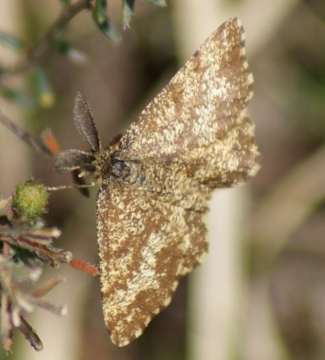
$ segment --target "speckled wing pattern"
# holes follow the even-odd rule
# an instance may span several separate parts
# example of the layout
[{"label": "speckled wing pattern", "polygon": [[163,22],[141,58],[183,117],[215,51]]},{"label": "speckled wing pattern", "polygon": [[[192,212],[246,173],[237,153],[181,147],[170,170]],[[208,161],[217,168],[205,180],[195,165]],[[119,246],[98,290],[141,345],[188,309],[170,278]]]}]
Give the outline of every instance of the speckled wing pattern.
[{"label": "speckled wing pattern", "polygon": [[136,175],[131,183],[104,178],[98,194],[97,205],[97,221],[104,319],[112,340],[117,346],[124,346],[141,334],[153,316],[168,305],[177,286],[179,278],[189,272],[202,261],[207,251],[208,243],[204,219],[210,194],[214,188],[232,186],[254,175],[258,169],[256,162],[258,151],[254,139],[254,127],[246,111],[247,104],[252,96],[253,79],[245,57],[244,32],[239,20],[235,18],[229,20],[217,29],[146,108],[120,139],[114,161],[123,161],[124,166],[134,166]]},{"label": "speckled wing pattern", "polygon": [[159,149],[159,160],[166,163],[185,165],[186,169],[186,175],[213,188],[227,186],[242,182],[246,177],[256,173],[257,167],[255,159],[257,150],[254,140],[254,125],[246,112],[248,103],[253,95],[253,76],[250,72],[245,54],[245,34],[239,19],[235,18],[229,20],[219,27],[205,42],[178,72],[169,83],[152,101],[129,128],[121,140],[121,148],[126,149],[129,158],[140,158],[144,161],[157,158],[157,149]]},{"label": "speckled wing pattern", "polygon": [[108,202],[108,206],[98,213],[98,228],[99,232],[110,234],[108,238],[99,238],[99,246],[101,254],[101,273],[104,318],[113,343],[120,346],[126,345],[131,341],[141,335],[153,316],[157,314],[170,303],[171,297],[177,286],[179,278],[189,272],[201,261],[207,250],[207,244],[206,231],[203,220],[204,213],[191,211],[162,202],[145,192],[141,193],[127,187],[108,188],[99,192],[98,202]]}]

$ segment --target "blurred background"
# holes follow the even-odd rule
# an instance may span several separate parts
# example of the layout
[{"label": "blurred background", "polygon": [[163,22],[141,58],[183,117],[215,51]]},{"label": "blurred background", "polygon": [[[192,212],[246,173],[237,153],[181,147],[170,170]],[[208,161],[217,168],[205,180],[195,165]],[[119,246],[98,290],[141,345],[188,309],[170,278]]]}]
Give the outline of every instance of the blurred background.
[{"label": "blurred background", "polygon": [[[67,304],[70,313],[63,319],[40,309],[27,318],[44,343],[44,350],[36,354],[19,332],[15,333],[12,353],[8,355],[0,348],[0,359],[49,359],[179,360],[183,359],[304,360],[325,359],[325,155],[325,2],[317,0],[222,0],[170,0],[164,8],[138,0],[130,27],[124,30],[121,21],[121,0],[109,1],[108,14],[121,34],[121,43],[117,45],[109,41],[97,27],[89,11],[84,10],[69,23],[63,38],[87,54],[87,60],[78,63],[55,51],[50,51],[40,64],[47,79],[45,100],[31,70],[14,74],[2,74],[0,80],[0,109],[13,121],[37,137],[47,128],[51,129],[62,149],[74,148],[87,150],[87,146],[77,133],[72,120],[72,107],[77,87],[87,97],[104,144],[127,127],[151,99],[168,81],[190,55],[221,23],[234,16],[240,17],[246,30],[247,57],[255,79],[255,94],[250,106],[250,113],[256,124],[257,141],[262,154],[261,171],[248,184],[237,189],[221,191],[212,199],[208,222],[211,238],[211,250],[206,262],[200,269],[181,281],[170,306],[153,320],[140,338],[124,348],[118,348],[111,344],[102,317],[99,279],[64,266],[58,271],[68,279],[46,297],[55,304]],[[96,189],[91,189],[91,199],[84,198],[75,189],[52,193],[46,220],[49,226],[59,226],[63,232],[57,246],[72,251],[75,257],[94,264],[98,263],[95,218]],[[70,176],[54,174],[50,162],[0,125],[0,194],[4,199],[10,196],[16,184],[31,177],[50,186],[71,183]],[[0,3],[0,30],[24,39],[32,48],[63,11],[60,0],[12,0]],[[1,45],[0,62],[2,68],[10,67],[24,59],[23,54],[17,54]],[[58,270],[50,269],[43,274],[43,280],[57,274]],[[14,97],[7,89],[18,91]]]}]

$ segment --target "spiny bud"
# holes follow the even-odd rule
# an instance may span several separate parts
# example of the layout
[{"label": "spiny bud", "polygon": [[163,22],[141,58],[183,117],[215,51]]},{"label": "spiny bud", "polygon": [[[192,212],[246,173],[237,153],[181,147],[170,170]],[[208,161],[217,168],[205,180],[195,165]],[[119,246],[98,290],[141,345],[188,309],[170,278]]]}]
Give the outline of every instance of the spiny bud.
[{"label": "spiny bud", "polygon": [[48,194],[43,184],[38,184],[31,180],[26,181],[26,182],[18,184],[13,195],[13,201],[12,201],[15,217],[26,217],[26,220],[32,224],[45,212],[45,208],[48,202]]}]

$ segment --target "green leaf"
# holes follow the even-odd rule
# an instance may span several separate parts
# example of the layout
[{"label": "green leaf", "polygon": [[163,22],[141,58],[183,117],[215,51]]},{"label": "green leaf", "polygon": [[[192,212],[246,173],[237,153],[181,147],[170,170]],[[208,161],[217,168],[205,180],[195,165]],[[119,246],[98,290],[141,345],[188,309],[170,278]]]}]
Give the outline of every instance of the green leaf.
[{"label": "green leaf", "polygon": [[35,106],[33,99],[26,94],[20,91],[15,90],[8,88],[0,88],[0,95],[10,101],[16,103],[20,106],[27,108],[31,108]]},{"label": "green leaf", "polygon": [[0,43],[13,50],[18,52],[23,50],[25,48],[24,43],[22,40],[15,37],[6,33],[0,31]]},{"label": "green leaf", "polygon": [[123,0],[122,5],[122,21],[124,25],[128,26],[131,20],[132,15],[133,13],[135,0]]},{"label": "green leaf", "polygon": [[34,87],[35,86],[37,93],[38,100],[41,106],[46,107],[50,107],[54,104],[55,100],[55,97],[52,88],[46,75],[44,71],[39,67],[35,67],[33,70],[32,75],[32,79]]},{"label": "green leaf", "polygon": [[118,32],[113,24],[108,18],[106,14],[107,1],[105,0],[97,0],[93,11],[93,16],[95,21],[99,28],[104,34],[105,36],[109,38],[112,42],[117,43],[120,41],[120,36]]},{"label": "green leaf", "polygon": [[53,47],[61,54],[65,56],[69,59],[79,64],[80,64],[84,63],[88,61],[88,58],[86,54],[81,50],[67,42],[62,40],[55,40],[53,43]]},{"label": "green leaf", "polygon": [[106,15],[107,1],[105,0],[96,0],[95,6],[93,12],[96,23],[99,24],[103,23],[107,17]]},{"label": "green leaf", "polygon": [[161,6],[165,6],[167,5],[165,0],[146,0],[146,1],[155,5]]},{"label": "green leaf", "polygon": [[112,22],[108,19],[106,15],[103,21],[99,22],[95,19],[96,23],[99,28],[108,39],[115,43],[117,43],[120,41],[120,37],[119,33],[116,29]]}]

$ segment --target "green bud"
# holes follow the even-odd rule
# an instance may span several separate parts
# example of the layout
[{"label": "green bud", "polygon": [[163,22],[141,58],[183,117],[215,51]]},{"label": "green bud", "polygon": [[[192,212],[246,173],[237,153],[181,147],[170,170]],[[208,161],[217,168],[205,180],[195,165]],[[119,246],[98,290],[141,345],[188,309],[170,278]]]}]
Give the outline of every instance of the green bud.
[{"label": "green bud", "polygon": [[20,217],[25,216],[27,221],[33,223],[45,212],[45,208],[48,202],[48,198],[49,196],[43,184],[38,184],[31,180],[26,181],[26,182],[18,184],[13,195],[13,210],[16,217]]}]

